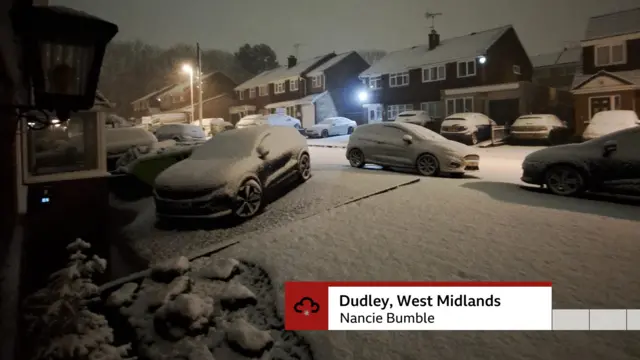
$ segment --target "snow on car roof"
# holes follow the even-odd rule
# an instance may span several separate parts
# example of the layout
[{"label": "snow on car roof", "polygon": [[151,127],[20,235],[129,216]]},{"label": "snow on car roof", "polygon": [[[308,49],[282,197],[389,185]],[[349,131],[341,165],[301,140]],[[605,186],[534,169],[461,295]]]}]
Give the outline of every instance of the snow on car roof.
[{"label": "snow on car roof", "polygon": [[250,152],[260,136],[273,127],[265,125],[229,130],[218,134],[206,142],[195,150],[190,158],[196,160],[202,160],[221,157],[226,158],[234,158],[247,156],[248,152]]},{"label": "snow on car roof", "polygon": [[510,25],[498,27],[453,38],[442,40],[438,46],[430,51],[428,45],[415,46],[410,48],[391,52],[360,74],[361,77],[376,76],[392,73],[402,72],[423,67],[433,64],[446,63],[458,60],[473,58],[485,54],[488,49],[507,31],[514,28]]},{"label": "snow on car roof", "polygon": [[633,9],[627,10],[591,17],[588,22],[587,28],[584,40],[590,40],[614,36],[623,35],[640,32],[640,9],[640,7]]}]

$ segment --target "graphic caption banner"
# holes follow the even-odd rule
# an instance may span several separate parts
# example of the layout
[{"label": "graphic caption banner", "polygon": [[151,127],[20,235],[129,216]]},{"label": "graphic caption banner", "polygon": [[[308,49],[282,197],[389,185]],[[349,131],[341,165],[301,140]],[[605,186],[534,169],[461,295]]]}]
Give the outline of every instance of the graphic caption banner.
[{"label": "graphic caption banner", "polygon": [[286,282],[285,287],[285,326],[287,330],[466,330],[472,331],[493,330],[552,330],[552,287],[550,282]]}]

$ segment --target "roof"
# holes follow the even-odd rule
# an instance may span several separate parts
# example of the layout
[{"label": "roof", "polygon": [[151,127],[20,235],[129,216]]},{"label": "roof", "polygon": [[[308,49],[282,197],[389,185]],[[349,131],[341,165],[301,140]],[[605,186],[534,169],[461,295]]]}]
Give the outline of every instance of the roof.
[{"label": "roof", "polygon": [[[189,105],[184,107],[172,110],[170,110],[162,112],[163,113],[179,113],[181,112],[190,113],[191,109],[191,105]],[[227,93],[223,93],[206,99],[203,99],[202,103],[204,104],[210,101],[211,101],[224,97],[230,96],[231,95]],[[194,108],[196,108],[197,110],[197,106],[201,103],[198,102],[194,103]]]},{"label": "roof", "polygon": [[514,28],[510,25],[500,27],[453,38],[441,40],[440,45],[430,51],[428,45],[421,45],[406,49],[396,51],[388,54],[362,73],[361,76],[372,76],[405,71],[430,65],[451,62],[476,57],[485,54],[488,49],[507,31]]},{"label": "roof", "polygon": [[594,78],[601,76],[609,76],[634,85],[640,86],[640,69],[636,70],[626,71],[613,72],[601,71],[595,74],[576,74],[573,81],[572,88],[573,90]]},{"label": "roof", "polygon": [[623,35],[640,32],[640,8],[637,8],[591,17],[588,22],[586,34],[584,40],[591,40],[615,36]]},{"label": "roof", "polygon": [[348,56],[354,53],[357,53],[354,51],[344,53],[340,54],[332,58],[315,68],[306,75],[309,76],[316,76],[321,75],[327,70],[338,63],[343,60]]},{"label": "roof", "polygon": [[263,72],[241,84],[236,87],[235,90],[243,90],[256,87],[267,84],[284,80],[291,78],[300,76],[321,60],[335,53],[319,56],[302,61],[299,61],[294,67],[290,68],[284,65],[274,69]]},{"label": "roof", "polygon": [[564,48],[563,50],[554,52],[535,55],[531,57],[531,61],[534,68],[544,67],[549,66],[575,63],[579,64],[581,61],[582,51],[582,47],[575,47],[573,48]]},{"label": "roof", "polygon": [[264,107],[270,109],[300,105],[310,104],[313,103],[323,96],[328,94],[328,90],[324,92],[315,94],[308,95],[302,98],[293,100],[274,103],[269,104]]},{"label": "roof", "polygon": [[131,102],[131,104],[141,101],[145,100],[154,96],[157,96],[166,92],[167,92],[177,85],[176,84],[172,84],[167,86],[166,86],[158,90],[156,90],[146,95]]}]

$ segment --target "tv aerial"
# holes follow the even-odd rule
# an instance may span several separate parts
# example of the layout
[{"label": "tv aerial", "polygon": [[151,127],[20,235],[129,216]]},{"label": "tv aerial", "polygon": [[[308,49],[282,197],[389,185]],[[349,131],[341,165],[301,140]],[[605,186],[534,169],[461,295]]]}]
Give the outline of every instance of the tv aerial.
[{"label": "tv aerial", "polygon": [[425,14],[425,18],[428,18],[426,19],[431,20],[431,24],[430,28],[433,30],[435,30],[435,18],[444,14],[442,13],[438,13],[426,12]]}]

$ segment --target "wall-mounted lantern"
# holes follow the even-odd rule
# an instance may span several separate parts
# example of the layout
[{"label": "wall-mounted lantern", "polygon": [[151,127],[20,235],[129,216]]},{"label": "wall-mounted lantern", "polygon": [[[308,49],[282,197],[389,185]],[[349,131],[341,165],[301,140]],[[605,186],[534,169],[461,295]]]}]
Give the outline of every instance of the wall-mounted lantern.
[{"label": "wall-mounted lantern", "polygon": [[12,10],[11,16],[15,33],[20,39],[23,50],[24,72],[30,82],[33,92],[33,102],[22,107],[42,110],[53,111],[62,122],[68,120],[72,111],[91,109],[94,104],[103,58],[107,45],[118,31],[117,25],[73,9],[57,6],[22,6]]}]

